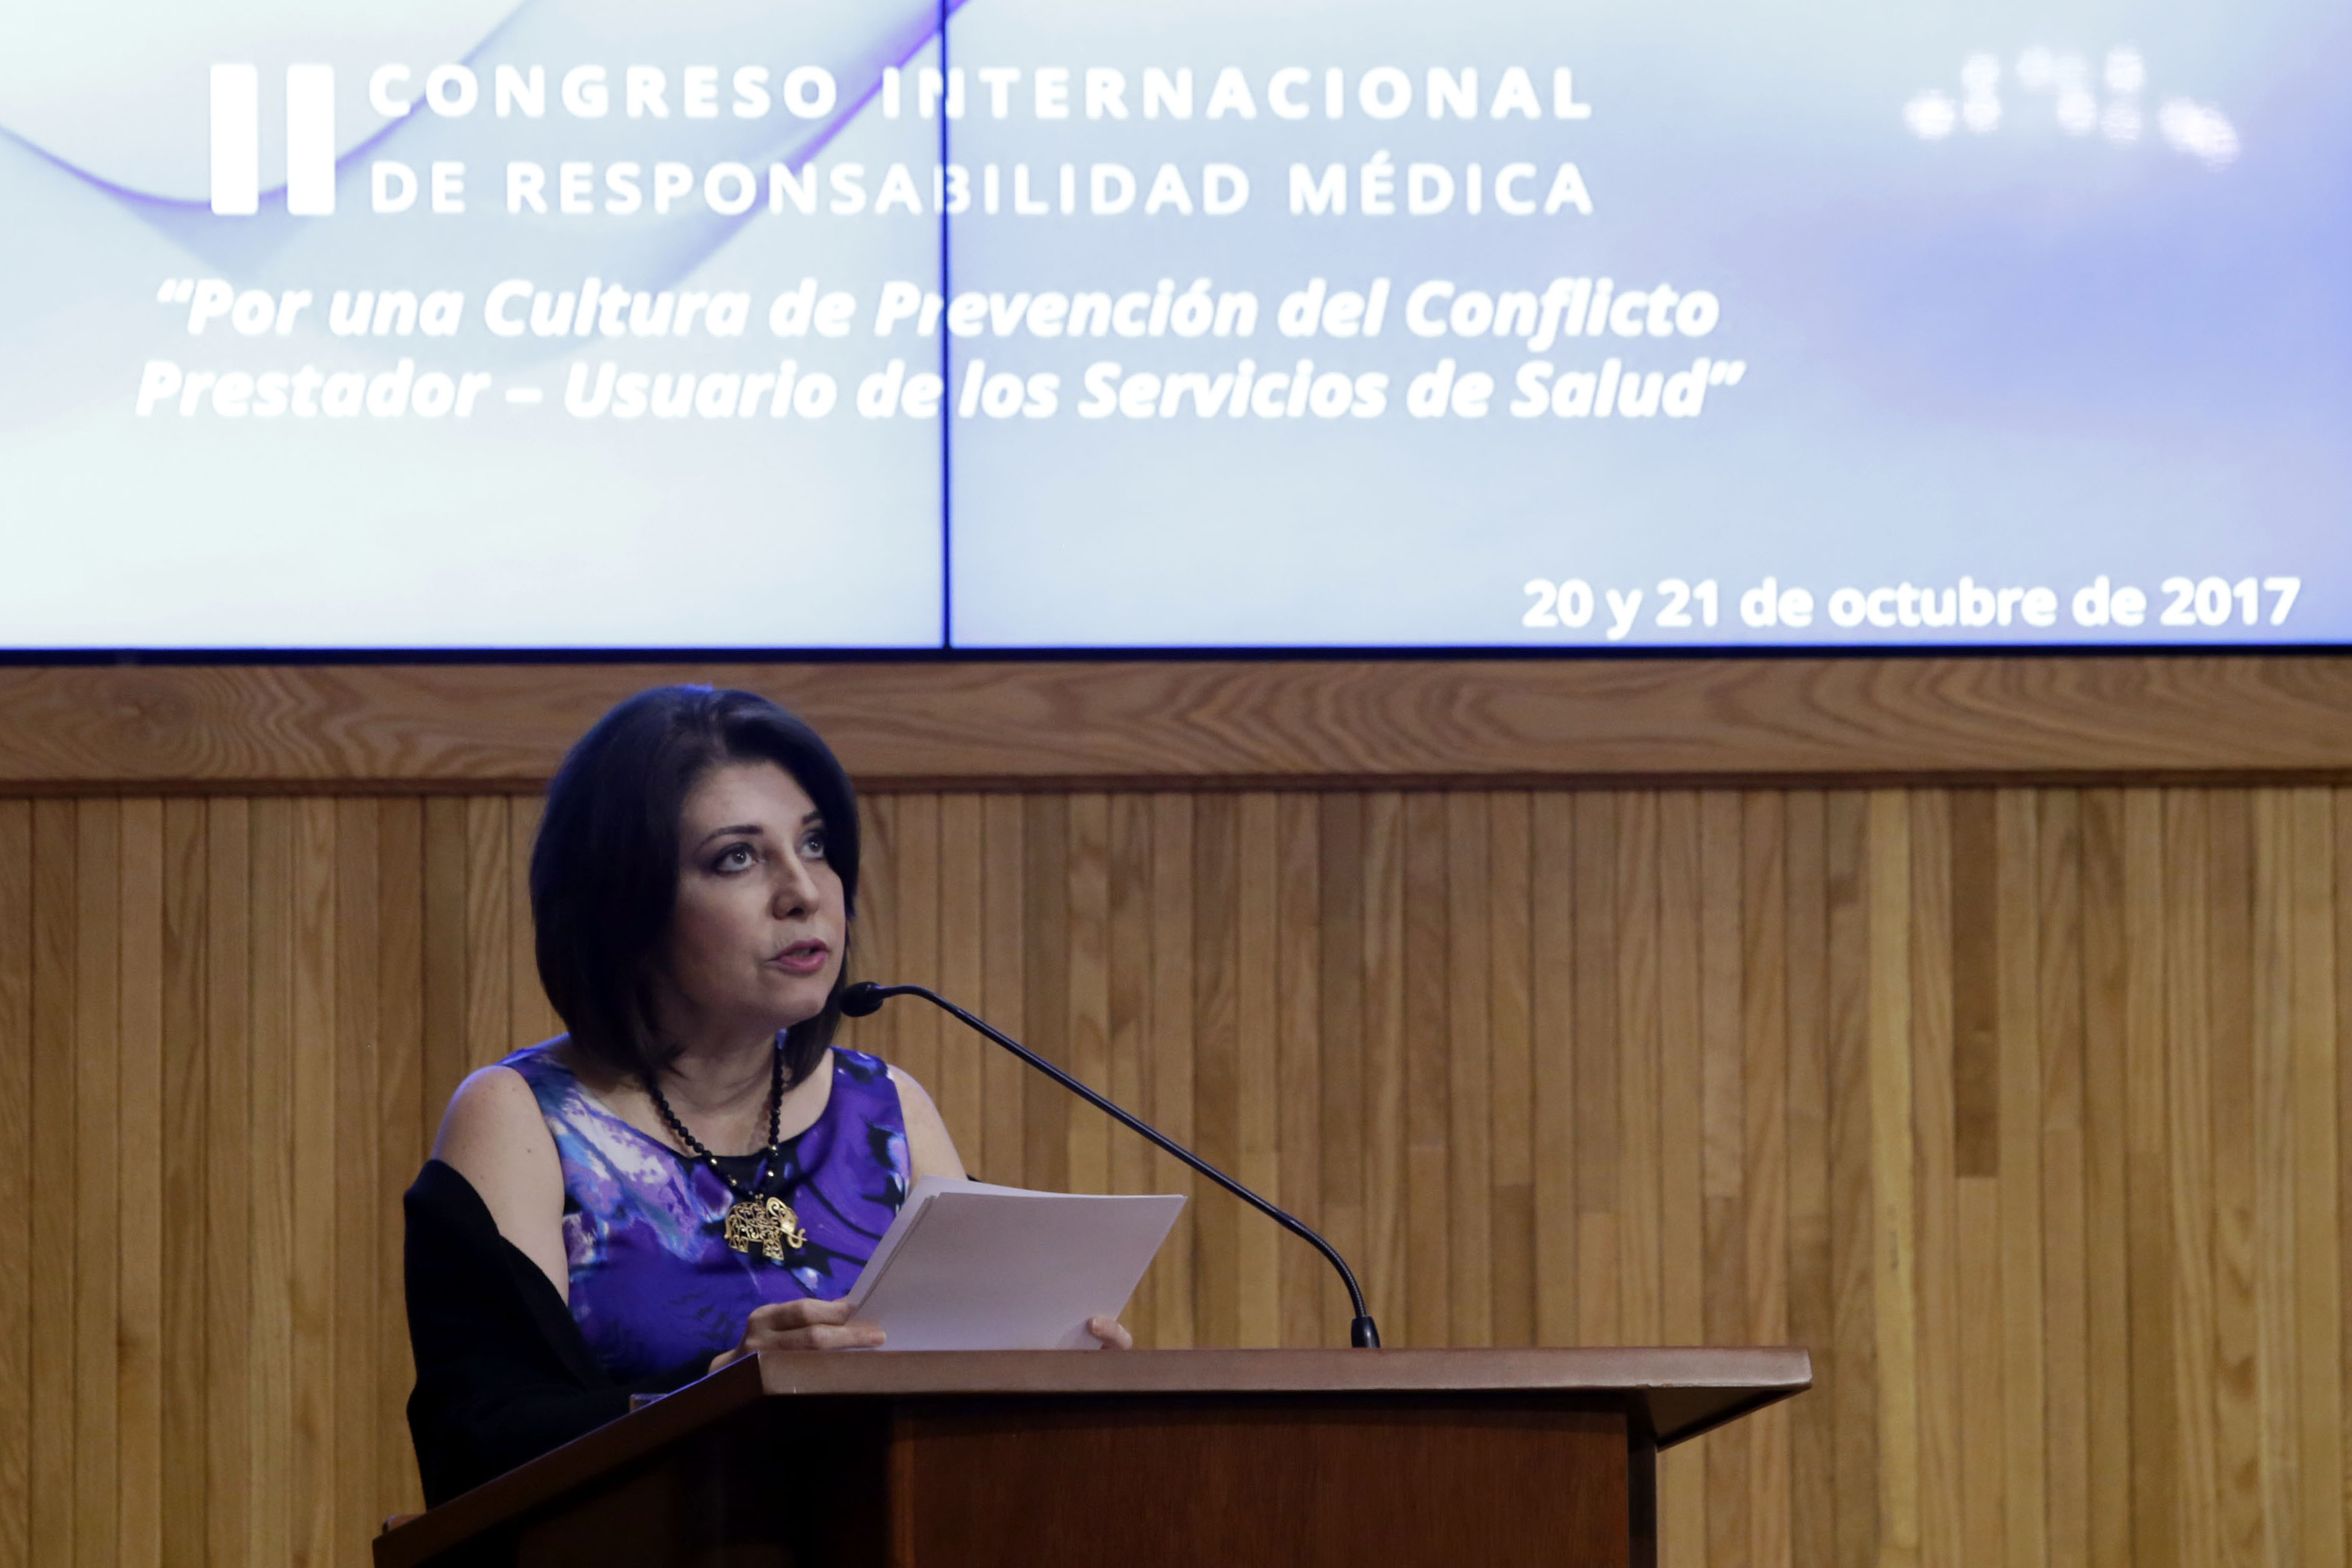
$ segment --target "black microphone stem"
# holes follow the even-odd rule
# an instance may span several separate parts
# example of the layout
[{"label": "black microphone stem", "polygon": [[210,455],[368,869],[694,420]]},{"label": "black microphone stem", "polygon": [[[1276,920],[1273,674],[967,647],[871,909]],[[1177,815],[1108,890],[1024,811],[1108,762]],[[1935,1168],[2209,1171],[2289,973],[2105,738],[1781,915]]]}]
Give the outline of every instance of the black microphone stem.
[{"label": "black microphone stem", "polygon": [[1378,1330],[1355,1276],[1337,1250],[1316,1231],[971,1013],[923,986],[908,984],[881,985],[870,982],[847,988],[844,1002],[851,1002],[851,994],[863,993],[871,1005],[846,1010],[858,1016],[878,1008],[881,999],[904,994],[922,997],[1029,1064],[1090,1104],[1253,1206],[1317,1248],[1339,1274],[1349,1296],[1353,1313],[1349,1338],[1354,1348],[1380,1347]]}]

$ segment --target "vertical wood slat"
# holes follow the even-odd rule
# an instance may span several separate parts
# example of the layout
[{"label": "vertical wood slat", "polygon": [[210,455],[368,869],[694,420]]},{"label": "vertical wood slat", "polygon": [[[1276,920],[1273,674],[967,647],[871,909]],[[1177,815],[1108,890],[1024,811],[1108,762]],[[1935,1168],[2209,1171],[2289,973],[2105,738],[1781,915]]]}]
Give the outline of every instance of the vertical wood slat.
[{"label": "vertical wood slat", "polygon": [[35,1415],[32,1359],[34,1269],[30,1204],[35,1140],[35,854],[34,809],[28,801],[0,801],[0,1191],[16,1200],[0,1204],[0,1499],[14,1506],[0,1507],[0,1568],[26,1568],[31,1562],[30,1520]]},{"label": "vertical wood slat", "polygon": [[1531,949],[1531,1205],[1537,1238],[1534,1261],[1535,1331],[1538,1344],[1564,1345],[1577,1341],[1576,1241],[1579,1223],[1576,1180],[1578,1096],[1576,1079],[1576,1009],[1579,989],[1575,963],[1575,796],[1556,791],[1536,795],[1531,805],[1531,873],[1529,924]]},{"label": "vertical wood slat", "polygon": [[[1790,793],[1785,804],[1785,989],[1787,1070],[1785,1089],[1787,1301],[1784,1338],[1813,1347],[1826,1387],[1839,1380],[1831,1194],[1828,822],[1824,797],[1814,790]],[[1830,1564],[1835,1561],[1835,1406],[1828,1400],[1809,1400],[1789,1411],[1788,1535],[1790,1561],[1801,1564]]]},{"label": "vertical wood slat", "polygon": [[1871,921],[1873,804],[1859,792],[1841,791],[1828,796],[1824,808],[1828,1163],[1832,1314],[1822,1385],[1831,1419],[1834,1524],[1831,1560],[1841,1568],[1861,1568],[1878,1562],[1881,1516],[1878,1335],[1875,1310],[1880,1259],[1874,1153],[1877,1130],[1872,1076],[1874,927]]},{"label": "vertical wood slat", "polygon": [[[1736,794],[1713,790],[1699,796],[1699,869],[1701,889],[1699,1026],[1703,1215],[1703,1331],[1706,1343],[1731,1344],[1748,1340],[1746,1219],[1745,947],[1740,936],[1744,904],[1741,801]],[[1738,1423],[1706,1437],[1706,1561],[1712,1564],[1750,1563],[1752,1428]]]},{"label": "vertical wood slat", "polygon": [[[118,1133],[127,1177],[118,1174],[118,1203],[152,1177],[164,1152],[163,1060],[165,859],[163,802],[145,797],[121,802],[115,904],[119,931],[117,1024],[119,1047]],[[118,1297],[114,1362],[119,1479],[116,1562],[127,1568],[154,1568],[163,1556],[163,1337],[164,1239],[162,1226],[121,1223],[116,1231]]]},{"label": "vertical wood slat", "polygon": [[1576,796],[1575,936],[1576,1012],[1573,1034],[1578,1113],[1575,1139],[1577,1224],[1575,1265],[1578,1342],[1589,1344],[1614,1343],[1620,1339],[1620,1145],[1618,973],[1619,931],[1615,906],[1618,827],[1615,795],[1592,790]]},{"label": "vertical wood slat", "polygon": [[[404,1249],[401,1196],[428,1152],[441,1107],[427,1099],[424,1000],[425,887],[424,816],[421,801],[410,796],[376,801],[377,975],[376,1022],[378,1043],[376,1122],[377,1184],[374,1328],[375,1397],[379,1410],[401,1410],[414,1379],[402,1289]],[[388,1512],[420,1510],[423,1498],[411,1457],[394,1433],[377,1433],[374,1501]]]},{"label": "vertical wood slat", "polygon": [[[1623,792],[892,797],[876,803],[875,957],[969,999],[1323,1220],[1363,1274],[1393,1342],[1793,1338],[1815,1345],[1820,1387],[1786,1415],[1666,1456],[1665,1562],[2343,1563],[2348,1082],[2340,1068],[2352,798],[2326,789],[2156,791]],[[536,807],[518,799],[0,801],[0,1085],[21,1121],[0,1152],[21,1237],[0,1263],[1,1432],[0,1568],[13,1562],[361,1562],[374,1518],[411,1503],[396,1203],[457,1075],[542,1033],[522,877]],[[1181,1172],[934,1032],[910,1012],[878,1037],[922,1074],[987,1175],[1182,1190]],[[1339,1296],[1312,1257],[1244,1213],[1195,1219],[1226,1238],[1171,1247],[1132,1317],[1150,1342],[1332,1341]],[[142,1160],[189,1221],[144,1236],[110,1223]]]},{"label": "vertical wood slat", "polygon": [[[1658,869],[1660,910],[1657,993],[1662,1046],[1659,1070],[1661,1121],[1660,1142],[1661,1337],[1667,1344],[1698,1344],[1706,1340],[1706,1157],[1699,1117],[1691,1113],[1703,1103],[1705,1073],[1701,1039],[1705,920],[1702,916],[1702,835],[1699,796],[1676,790],[1661,798]],[[1661,1553],[1668,1568],[1694,1568],[1706,1561],[1710,1513],[1706,1481],[1710,1440],[1704,1438],[1660,1456]]]},{"label": "vertical wood slat", "polygon": [[[1273,1167],[1280,1204],[1312,1227],[1328,1224],[1322,1195],[1320,985],[1320,822],[1317,796],[1293,793],[1276,797],[1276,900],[1272,950],[1275,999],[1259,1049],[1272,1048],[1276,1084]],[[1307,1346],[1333,1342],[1320,1310],[1326,1263],[1314,1250],[1267,1230],[1277,1249],[1276,1343]]]},{"label": "vertical wood slat", "polygon": [[1448,1284],[1446,1343],[1481,1347],[1492,1343],[1490,1251],[1492,1224],[1490,970],[1487,890],[1489,822],[1484,794],[1452,792],[1444,800],[1444,915],[1446,922],[1445,980],[1446,1120],[1443,1126],[1446,1243],[1443,1278]]},{"label": "vertical wood slat", "polygon": [[[1533,1200],[1533,1089],[1530,1008],[1532,1004],[1529,878],[1532,867],[1530,798],[1525,794],[1506,791],[1490,801],[1488,862],[1488,1009],[1491,1048],[1490,1088],[1490,1289],[1492,1340],[1497,1345],[1533,1344],[1536,1318],[1535,1255],[1538,1245]],[[1336,1038],[1325,1069],[1344,1052],[1344,1044]]]},{"label": "vertical wood slat", "polygon": [[[1788,1122],[1789,1077],[1787,851],[1785,796],[1778,792],[1750,792],[1741,801],[1740,862],[1742,946],[1742,1186],[1746,1334],[1752,1343],[1780,1343],[1789,1339],[1789,1218]],[[1788,1568],[1791,1552],[1790,1410],[1782,1406],[1748,1425],[1750,1559],[1757,1568]]]},{"label": "vertical wood slat", "polygon": [[171,1568],[197,1568],[205,1562],[211,1498],[205,1467],[209,1437],[205,1394],[207,1274],[205,1218],[213,1205],[206,1171],[205,1023],[206,804],[200,799],[176,798],[163,804],[161,905],[161,1086],[163,1112],[158,1160],[159,1180],[191,1218],[162,1229],[162,1457],[157,1508],[169,1527],[162,1531],[161,1561]]},{"label": "vertical wood slat", "polygon": [[[1277,918],[1280,877],[1277,797],[1252,791],[1238,798],[1236,895],[1232,933],[1234,944],[1234,1104],[1240,1181],[1261,1193],[1279,1191],[1279,1088]],[[1235,1217],[1236,1344],[1269,1348],[1281,1342],[1279,1281],[1282,1232],[1225,1194],[1218,1194]]]},{"label": "vertical wood slat", "polygon": [[73,977],[74,1050],[72,1205],[73,1219],[73,1409],[74,1563],[107,1566],[116,1559],[119,1544],[120,1429],[116,1389],[121,1172],[120,990],[121,952],[121,802],[87,798],[76,804],[76,896]]},{"label": "vertical wood slat", "polygon": [[[1161,794],[1150,800],[1151,970],[1149,1000],[1154,1125],[1182,1146],[1198,1147],[1195,1116],[1195,887],[1192,876],[1195,849],[1193,802],[1181,795]],[[1152,1268],[1153,1315],[1158,1344],[1180,1349],[1197,1343],[1197,1218],[1194,1204],[1188,1201]],[[1200,1184],[1192,1173],[1171,1156],[1155,1151],[1151,1160],[1155,1190],[1194,1195]]]}]

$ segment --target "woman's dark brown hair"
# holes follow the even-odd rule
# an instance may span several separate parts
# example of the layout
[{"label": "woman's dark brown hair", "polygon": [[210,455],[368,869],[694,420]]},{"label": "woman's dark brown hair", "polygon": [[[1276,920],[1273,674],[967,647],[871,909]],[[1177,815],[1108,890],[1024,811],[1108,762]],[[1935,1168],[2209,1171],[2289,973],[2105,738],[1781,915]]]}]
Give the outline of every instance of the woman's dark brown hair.
[{"label": "woman's dark brown hair", "polygon": [[[849,778],[832,752],[807,723],[764,698],[740,690],[675,685],[644,691],[614,707],[572,747],[551,783],[529,869],[539,975],[576,1049],[616,1073],[650,1078],[675,1052],[656,1034],[653,984],[674,914],[679,874],[681,811],[693,786],[711,769],[730,763],[774,762],[795,779],[822,816],[827,861],[841,879],[847,914],[855,915],[860,845],[856,804]],[[845,941],[843,967],[823,1012],[786,1031],[786,1069],[794,1083],[807,1077],[833,1040],[848,966]]]}]

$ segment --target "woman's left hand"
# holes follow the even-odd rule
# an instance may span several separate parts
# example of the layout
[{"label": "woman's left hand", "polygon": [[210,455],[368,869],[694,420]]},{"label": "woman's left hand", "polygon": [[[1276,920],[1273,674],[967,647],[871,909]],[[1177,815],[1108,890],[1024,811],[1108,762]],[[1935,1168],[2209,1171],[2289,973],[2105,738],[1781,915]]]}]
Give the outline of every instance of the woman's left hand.
[{"label": "woman's left hand", "polygon": [[1089,1319],[1087,1327],[1101,1348],[1114,1350],[1132,1350],[1133,1340],[1130,1332],[1114,1318],[1099,1315]]}]

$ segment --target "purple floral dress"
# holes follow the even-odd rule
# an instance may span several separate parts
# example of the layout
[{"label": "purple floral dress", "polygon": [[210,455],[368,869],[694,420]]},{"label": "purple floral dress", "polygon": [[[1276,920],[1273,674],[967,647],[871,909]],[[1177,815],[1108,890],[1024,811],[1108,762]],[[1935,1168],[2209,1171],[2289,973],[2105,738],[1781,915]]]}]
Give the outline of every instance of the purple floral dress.
[{"label": "purple floral dress", "polygon": [[817,1122],[783,1145],[782,1185],[767,1184],[797,1212],[808,1241],[782,1265],[728,1247],[721,1232],[733,1194],[715,1173],[621,1120],[588,1093],[548,1043],[518,1051],[503,1060],[530,1084],[558,1150],[564,1184],[570,1307],[590,1346],[616,1382],[633,1382],[735,1346],[751,1310],[761,1304],[808,1298],[833,1300],[846,1294],[908,1194],[911,1180],[901,1105],[884,1062],[842,1047],[831,1050],[831,1097]]}]

